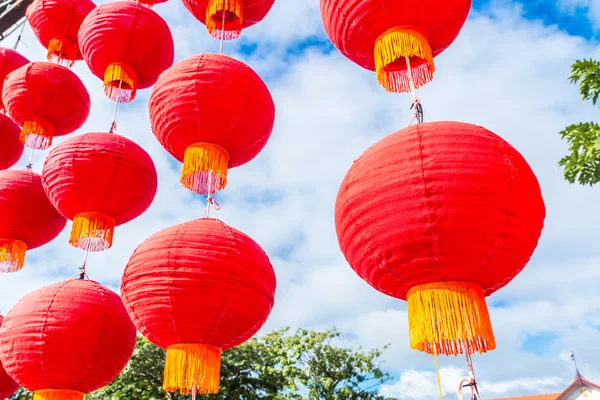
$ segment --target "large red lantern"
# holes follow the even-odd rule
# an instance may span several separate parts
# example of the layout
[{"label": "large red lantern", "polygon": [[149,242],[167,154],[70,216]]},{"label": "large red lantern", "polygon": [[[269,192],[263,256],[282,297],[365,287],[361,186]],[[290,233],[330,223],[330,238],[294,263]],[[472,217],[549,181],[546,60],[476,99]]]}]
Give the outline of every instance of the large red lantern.
[{"label": "large red lantern", "polygon": [[10,375],[25,388],[34,393],[33,400],[83,400],[85,395],[110,383],[123,370],[133,353],[136,339],[136,331],[118,295],[95,281],[72,279],[41,288],[23,297],[7,315],[0,329],[0,359]]},{"label": "large red lantern", "polygon": [[90,97],[83,83],[72,71],[63,66],[46,62],[34,62],[21,67],[10,74],[5,80],[2,95],[3,101],[11,117],[22,127],[21,140],[26,146],[35,149],[46,149],[52,144],[52,137],[66,135],[73,132],[82,126],[89,116],[90,108]]},{"label": "large red lantern", "polygon": [[105,92],[111,99],[121,102],[128,102],[134,99],[137,89],[148,88],[154,84],[161,73],[173,64],[174,56],[174,45],[172,36],[168,25],[158,14],[148,7],[134,2],[117,1],[100,5],[89,14],[82,24],[79,33],[79,46],[84,58],[92,73],[104,81]]},{"label": "large red lantern", "polygon": [[149,102],[149,110],[152,129],[159,142],[170,154],[183,163],[181,182],[188,189],[201,194],[213,193],[224,188],[227,181],[227,169],[242,165],[250,161],[263,149],[271,134],[274,122],[274,104],[267,87],[256,73],[247,65],[230,57],[214,54],[200,54],[182,60],[163,73],[153,89]]},{"label": "large red lantern", "polygon": [[[19,388],[19,384],[14,381],[6,372],[3,367],[0,361],[0,399],[6,399],[16,392]],[[0,328],[5,317],[0,314]]]},{"label": "large red lantern", "polygon": [[484,128],[459,122],[440,122],[415,125],[392,134],[371,147],[353,164],[341,185],[336,204],[335,217],[337,233],[342,251],[352,268],[373,287],[386,294],[408,302],[411,347],[432,354],[449,354],[483,352],[496,348],[485,298],[506,285],[525,267],[537,245],[545,216],[545,208],[537,179],[524,158],[504,140]]},{"label": "large red lantern", "polygon": [[0,170],[8,169],[17,163],[23,154],[24,148],[23,144],[20,141],[20,127],[9,117],[3,114],[0,114]]},{"label": "large red lantern", "polygon": [[240,36],[242,29],[247,28],[263,20],[270,10],[274,3],[274,0],[183,0],[183,4],[193,16],[206,25],[208,32],[215,38],[221,40],[226,40],[235,39]]},{"label": "large red lantern", "polygon": [[[14,70],[19,68],[24,65],[29,63],[29,60],[14,50],[6,48],[0,47],[0,91],[2,90],[6,76]],[[5,108],[4,104],[0,98],[0,112],[5,112]]]},{"label": "large red lantern", "polygon": [[218,392],[221,352],[236,346],[250,339],[266,321],[274,303],[276,280],[273,269],[267,256],[257,243],[245,234],[215,219],[199,219],[168,228],[153,235],[139,246],[130,259],[125,269],[121,287],[123,301],[138,330],[153,343],[167,350],[163,388],[170,392],[191,393],[206,394]]},{"label": "large red lantern", "polygon": [[58,62],[67,66],[72,66],[76,60],[81,60],[82,57],[78,47],[78,32],[81,24],[86,16],[95,8],[95,4],[90,0],[36,0],[26,9],[26,17],[31,27],[34,34],[40,42],[48,51],[48,60]]},{"label": "large red lantern", "polygon": [[88,133],[68,139],[52,149],[46,159],[42,172],[43,185],[50,200],[63,216],[73,221],[69,243],[75,247],[91,251],[100,251],[111,248],[115,227],[126,223],[142,214],[152,203],[157,191],[157,173],[153,162],[149,155],[136,143],[120,135],[108,133]]},{"label": "large red lantern", "polygon": [[0,272],[15,272],[23,267],[26,250],[37,248],[53,240],[65,227],[66,221],[51,204],[44,191],[40,175],[30,170],[6,170],[0,172],[0,213],[1,217],[0,230]]},{"label": "large red lantern", "polygon": [[424,85],[432,80],[435,67],[433,58],[447,48],[456,38],[465,22],[471,6],[471,0],[408,0],[404,1],[388,0],[321,0],[321,12],[326,32],[336,48],[345,56],[362,67],[376,72],[379,83],[389,92],[406,92],[411,90],[411,80],[416,88]]}]

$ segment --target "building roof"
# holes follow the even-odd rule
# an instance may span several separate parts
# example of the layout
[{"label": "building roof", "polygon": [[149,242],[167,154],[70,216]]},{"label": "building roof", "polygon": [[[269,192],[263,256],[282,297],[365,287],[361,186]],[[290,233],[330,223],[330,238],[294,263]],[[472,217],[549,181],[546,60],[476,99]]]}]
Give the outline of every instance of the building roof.
[{"label": "building roof", "polygon": [[568,395],[573,392],[574,389],[585,386],[586,387],[595,389],[600,391],[600,386],[597,385],[585,379],[578,375],[576,378],[563,392],[559,393],[541,395],[537,395],[516,397],[505,398],[499,399],[489,399],[492,400],[559,400],[564,398]]},{"label": "building roof", "polygon": [[490,399],[493,400],[556,400],[561,393],[553,393],[555,394],[536,395],[528,396],[514,397],[502,399]]}]

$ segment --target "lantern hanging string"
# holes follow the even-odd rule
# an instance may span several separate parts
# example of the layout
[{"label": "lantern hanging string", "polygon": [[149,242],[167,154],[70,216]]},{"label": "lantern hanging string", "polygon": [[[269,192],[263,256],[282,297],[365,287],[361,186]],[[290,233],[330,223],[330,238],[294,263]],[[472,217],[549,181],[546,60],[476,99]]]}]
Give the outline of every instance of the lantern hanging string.
[{"label": "lantern hanging string", "polygon": [[22,24],[21,29],[18,36],[16,41],[13,47],[13,50],[17,51],[18,46],[22,41],[21,39],[26,25],[26,21],[27,21],[24,17]]},{"label": "lantern hanging string", "polygon": [[81,268],[80,266],[80,270],[79,279],[81,280],[85,279],[87,277],[86,268],[87,260],[89,253],[90,246],[91,242],[91,238],[88,238],[83,262]]},{"label": "lantern hanging string", "polygon": [[405,61],[406,63],[409,82],[410,87],[413,99],[413,101],[410,109],[413,111],[413,116],[411,120],[407,126],[409,126],[416,120],[418,124],[423,123],[423,108],[421,102],[420,104],[420,99],[417,95],[416,87],[415,86],[412,71],[410,60],[409,56],[405,56]]},{"label": "lantern hanging string", "polygon": [[441,384],[441,380],[439,370],[439,366],[437,360],[437,352],[434,346],[434,350],[433,354],[434,360],[435,370],[437,381],[439,392],[440,400],[443,400],[443,394]]},{"label": "lantern hanging string", "polygon": [[220,49],[219,54],[223,54],[224,39],[225,23],[225,15],[226,13],[224,8],[223,13],[223,15],[221,31],[220,44]]},{"label": "lantern hanging string", "polygon": [[465,341],[464,345],[468,371],[468,377],[463,377],[460,382],[458,389],[457,395],[459,400],[463,400],[463,388],[470,387],[471,391],[471,395],[470,400],[481,400],[481,398],[477,387],[470,349]]},{"label": "lantern hanging string", "polygon": [[30,149],[30,153],[27,165],[26,164],[26,169],[31,171],[33,166],[32,161],[35,150],[36,149],[32,148]]},{"label": "lantern hanging string", "polygon": [[220,210],[220,206],[212,196],[212,174],[210,174],[208,180],[208,184],[207,203],[205,211],[203,218],[211,218],[211,211],[216,211]]},{"label": "lantern hanging string", "polygon": [[[119,101],[115,99],[115,104],[114,106],[111,124],[109,132],[112,133],[116,133],[117,124],[116,123],[116,118],[118,107]],[[116,97],[120,97],[122,86],[122,80],[119,80],[118,96]]]}]

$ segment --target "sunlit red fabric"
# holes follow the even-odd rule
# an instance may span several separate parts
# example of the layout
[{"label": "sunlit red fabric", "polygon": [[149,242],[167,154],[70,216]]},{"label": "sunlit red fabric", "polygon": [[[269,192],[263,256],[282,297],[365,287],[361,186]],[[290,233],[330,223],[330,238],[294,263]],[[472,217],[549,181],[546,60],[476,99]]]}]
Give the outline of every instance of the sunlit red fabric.
[{"label": "sunlit red fabric", "polygon": [[20,134],[21,128],[9,117],[3,114],[0,114],[0,170],[8,169],[17,163],[22,155],[24,150],[24,146],[20,141]]},{"label": "sunlit red fabric", "polygon": [[198,219],[165,229],[151,236],[139,246],[131,257],[125,269],[121,287],[121,294],[126,307],[138,330],[153,343],[166,349],[179,344],[203,344],[226,350],[244,342],[253,336],[265,322],[273,306],[276,283],[274,272],[267,255],[250,237],[218,220],[210,219]]},{"label": "sunlit red fabric", "polygon": [[[0,47],[0,91],[2,90],[6,76],[11,72],[20,67],[24,65],[29,63],[29,60],[23,56],[19,53],[11,49]],[[0,111],[3,112],[5,111],[4,104],[0,98]]]},{"label": "sunlit red fabric", "polygon": [[[184,175],[189,168],[184,161],[186,150],[196,144],[216,145],[225,151],[223,171],[217,165],[211,168],[217,177],[212,181],[213,193],[226,185],[226,169],[242,165],[253,159],[265,146],[272,132],[275,112],[273,100],[267,87],[257,74],[247,65],[230,57],[214,54],[200,54],[185,59],[177,63],[162,74],[153,89],[149,102],[150,120],[154,134],[163,147],[178,160],[184,163]],[[206,194],[206,184],[201,187],[186,186],[195,191]],[[222,187],[218,187],[219,180],[224,181]]]},{"label": "sunlit red fabric", "polygon": [[48,59],[51,61],[56,61],[62,64],[71,66],[75,60],[81,60],[82,56],[78,48],[78,32],[81,24],[86,16],[95,8],[95,4],[90,0],[36,0],[26,9],[26,18],[35,36],[48,51]]},{"label": "sunlit red fabric", "polygon": [[[63,216],[74,221],[70,243],[77,247],[87,248],[87,239],[91,237],[90,251],[103,251],[111,245],[114,227],[128,222],[142,214],[151,204],[157,192],[157,173],[153,162],[149,155],[136,143],[120,135],[108,133],[87,133],[68,139],[52,149],[46,159],[42,172],[43,185],[49,198]],[[89,214],[94,214],[92,219]]]},{"label": "sunlit red fabric", "polygon": [[[118,295],[95,281],[72,279],[41,288],[23,297],[7,315],[0,329],[0,359],[8,373],[22,386],[44,398],[69,399],[83,399],[83,394],[89,393],[110,383],[125,367],[133,352],[136,339],[136,331]],[[71,397],[48,397],[50,391],[78,395]]]},{"label": "sunlit red fabric", "polygon": [[161,73],[173,64],[174,56],[174,44],[170,30],[166,22],[155,12],[147,6],[127,1],[117,1],[103,4],[97,7],[86,17],[79,32],[79,46],[83,56],[92,73],[104,81],[107,95],[114,99],[125,102],[134,99],[136,90],[151,87]]},{"label": "sunlit red fabric", "polygon": [[[20,385],[14,381],[6,372],[3,367],[0,361],[0,399],[5,399],[9,397],[17,391]],[[0,317],[0,327],[4,319],[4,318],[1,314]]]},{"label": "sunlit red fabric", "polygon": [[34,62],[23,66],[11,73],[5,80],[2,95],[3,101],[11,117],[22,127],[21,140],[26,146],[44,150],[52,144],[52,137],[66,135],[73,132],[82,126],[89,116],[90,108],[90,97],[82,81],[69,69],[60,65],[47,62]]},{"label": "sunlit red fabric", "polygon": [[545,216],[545,208],[538,181],[524,158],[509,144],[485,128],[458,122],[438,122],[415,125],[390,135],[369,148],[352,166],[341,184],[335,208],[335,223],[341,249],[352,268],[373,287],[385,294],[405,300],[409,291],[419,285],[441,282],[470,282],[481,288],[486,296],[505,286],[523,269],[537,246]]}]

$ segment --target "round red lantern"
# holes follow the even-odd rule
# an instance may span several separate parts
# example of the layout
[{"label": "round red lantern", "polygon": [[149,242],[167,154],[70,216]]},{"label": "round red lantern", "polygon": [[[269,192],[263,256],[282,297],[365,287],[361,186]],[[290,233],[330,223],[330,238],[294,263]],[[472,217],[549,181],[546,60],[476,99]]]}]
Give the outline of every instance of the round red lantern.
[{"label": "round red lantern", "polygon": [[524,158],[504,140],[484,128],[459,122],[440,122],[415,125],[392,134],[371,147],[353,164],[341,185],[336,204],[335,223],[341,249],[352,268],[373,287],[385,294],[408,301],[411,348],[434,354],[449,354],[483,352],[496,348],[485,298],[507,284],[523,269],[537,246],[545,216],[545,208],[537,179]]},{"label": "round red lantern", "polygon": [[79,31],[79,46],[84,58],[92,73],[104,81],[105,92],[111,99],[121,102],[128,102],[134,99],[137,89],[148,88],[154,84],[161,73],[173,64],[174,56],[174,45],[172,36],[168,25],[158,14],[148,7],[134,2],[117,1],[103,4],[95,8],[85,19]]},{"label": "round red lantern", "polygon": [[53,240],[65,227],[66,221],[51,204],[44,191],[40,175],[30,170],[6,170],[0,172],[0,213],[2,220],[0,227],[0,272],[14,272],[19,270],[23,267],[26,250],[39,247]]},{"label": "round red lantern", "polygon": [[270,10],[274,3],[274,0],[183,0],[183,4],[193,16],[206,25],[208,31],[210,35],[219,40],[226,40],[235,39],[239,37],[243,28],[247,28],[263,20]]},{"label": "round red lantern", "polygon": [[[0,47],[0,91],[2,90],[6,76],[13,71],[24,65],[29,63],[29,60],[17,52],[11,49]],[[0,112],[5,112],[5,108],[4,104],[0,98]]]},{"label": "round red lantern", "polygon": [[224,188],[227,181],[227,169],[242,165],[253,159],[265,146],[273,129],[274,119],[274,104],[267,87],[256,73],[247,65],[230,57],[214,54],[199,54],[178,62],[162,74],[152,91],[149,102],[149,110],[152,129],[159,142],[170,154],[183,163],[181,181],[184,186],[193,191],[202,194],[213,193]]},{"label": "round red lantern", "polygon": [[136,331],[118,295],[95,281],[72,279],[41,288],[23,297],[7,315],[0,329],[0,359],[10,375],[25,388],[34,393],[34,400],[83,400],[85,395],[110,383],[123,370],[133,353],[136,339]]},{"label": "round red lantern", "polygon": [[52,149],[46,159],[42,172],[42,179],[45,190],[50,200],[63,216],[73,221],[69,243],[78,248],[93,251],[101,251],[111,248],[115,227],[126,223],[141,215],[152,203],[157,191],[157,173],[153,162],[149,155],[136,143],[120,135],[107,133],[88,133],[68,139]]},{"label": "round red lantern", "polygon": [[221,352],[236,346],[250,339],[266,321],[273,306],[276,283],[274,271],[266,254],[250,237],[218,220],[210,219],[199,219],[168,228],[153,235],[139,246],[130,259],[125,269],[121,287],[123,301],[138,330],[153,343],[167,350],[163,388],[167,391],[172,392],[209,394],[218,392]]},{"label": "round red lantern", "polygon": [[90,97],[83,83],[72,71],[63,66],[46,62],[34,62],[21,67],[10,74],[5,80],[2,95],[3,101],[10,115],[22,128],[20,140],[28,147],[35,149],[46,149],[51,145],[53,136],[60,136],[69,134],[80,128],[87,119],[90,111]]},{"label": "round red lantern", "polygon": [[411,80],[416,88],[421,87],[432,80],[435,68],[433,58],[447,48],[456,38],[465,22],[471,7],[471,0],[409,0],[405,1],[383,0],[321,0],[321,12],[326,32],[336,48],[345,56],[362,67],[376,72],[379,83],[389,92],[406,92],[411,90]]},{"label": "round red lantern", "polygon": [[20,141],[20,127],[9,117],[3,114],[0,114],[0,170],[8,169],[17,163],[23,154],[24,148],[23,144]]},{"label": "round red lantern", "polygon": [[82,59],[77,40],[79,28],[85,17],[95,8],[95,4],[90,0],[36,0],[26,9],[26,17],[35,36],[48,51],[48,60],[68,66],[72,66],[76,60]]},{"label": "round red lantern", "polygon": [[[6,372],[3,367],[0,361],[0,399],[6,399],[16,392],[19,388],[19,384],[14,381]],[[0,317],[0,326],[1,326],[4,318],[1,314]]]}]

